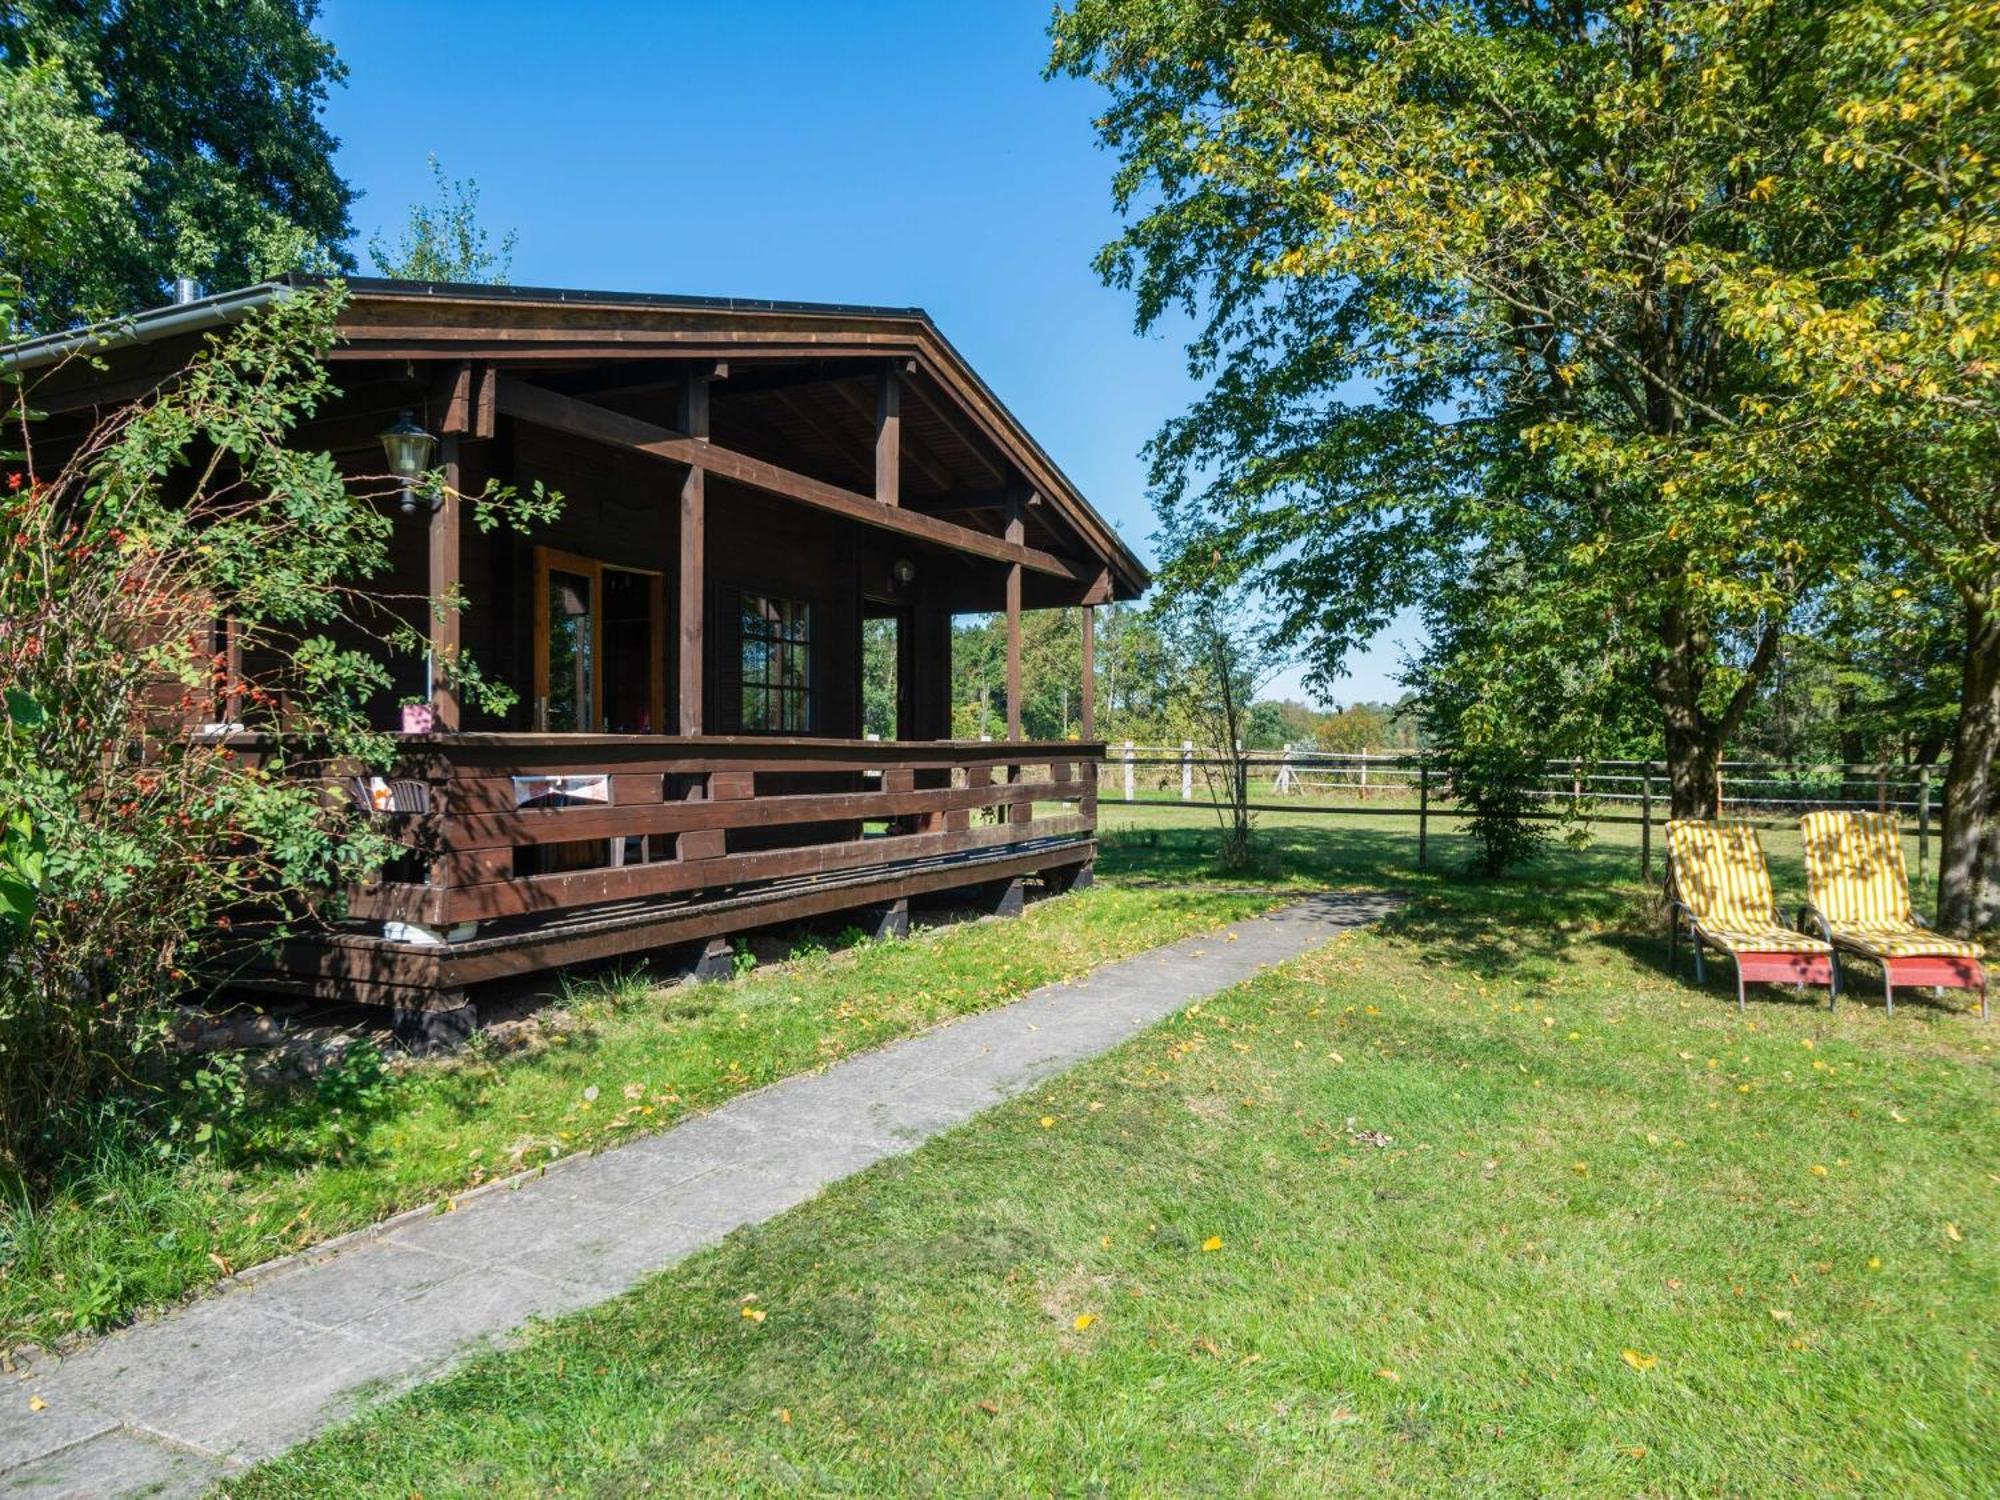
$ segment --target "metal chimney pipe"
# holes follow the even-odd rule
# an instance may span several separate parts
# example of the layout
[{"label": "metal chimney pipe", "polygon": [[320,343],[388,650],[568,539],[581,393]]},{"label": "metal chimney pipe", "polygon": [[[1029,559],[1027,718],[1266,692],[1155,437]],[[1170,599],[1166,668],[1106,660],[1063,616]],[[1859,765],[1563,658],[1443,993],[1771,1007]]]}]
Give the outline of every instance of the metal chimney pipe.
[{"label": "metal chimney pipe", "polygon": [[201,285],[192,277],[182,276],[175,279],[173,290],[173,304],[185,306],[196,302],[203,295]]}]

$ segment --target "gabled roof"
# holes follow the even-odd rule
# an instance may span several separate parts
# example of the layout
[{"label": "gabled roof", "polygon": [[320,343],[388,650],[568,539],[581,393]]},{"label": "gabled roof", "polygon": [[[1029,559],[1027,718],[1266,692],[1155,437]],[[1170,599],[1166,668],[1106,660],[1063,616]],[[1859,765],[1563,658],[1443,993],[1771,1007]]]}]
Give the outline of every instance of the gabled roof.
[{"label": "gabled roof", "polygon": [[[987,443],[1010,463],[1088,548],[1106,563],[1113,597],[1135,598],[1151,580],[1144,565],[920,308],[529,287],[437,283],[344,277],[349,300],[342,314],[339,358],[482,359],[558,367],[565,362],[642,358],[704,358],[748,362],[782,359],[904,359],[930,395],[938,417],[971,444]],[[327,277],[297,275],[85,328],[43,336],[0,348],[0,369],[27,372],[76,353],[105,352],[224,326],[296,288],[327,284]]]}]

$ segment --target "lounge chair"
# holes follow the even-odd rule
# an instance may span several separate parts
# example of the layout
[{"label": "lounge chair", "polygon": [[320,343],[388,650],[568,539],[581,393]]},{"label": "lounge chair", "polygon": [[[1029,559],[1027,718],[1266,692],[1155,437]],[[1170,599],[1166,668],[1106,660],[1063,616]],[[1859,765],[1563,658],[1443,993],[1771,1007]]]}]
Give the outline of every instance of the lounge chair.
[{"label": "lounge chair", "polygon": [[1704,945],[1728,954],[1736,966],[1739,1009],[1745,1007],[1747,982],[1827,984],[1831,1002],[1837,998],[1838,972],[1831,944],[1786,926],[1778,912],[1763,853],[1755,830],[1746,825],[1675,819],[1667,824],[1669,852],[1670,964],[1678,973],[1677,943],[1684,925],[1693,949],[1697,984],[1705,982]]},{"label": "lounge chair", "polygon": [[1800,821],[1810,900],[1800,913],[1800,926],[1818,932],[1840,952],[1853,952],[1877,961],[1883,968],[1885,1007],[1892,1012],[1898,984],[1979,990],[1982,1020],[1990,1017],[1989,981],[1978,944],[1932,932],[1913,908],[1906,862],[1894,814],[1821,811],[1805,814]]}]

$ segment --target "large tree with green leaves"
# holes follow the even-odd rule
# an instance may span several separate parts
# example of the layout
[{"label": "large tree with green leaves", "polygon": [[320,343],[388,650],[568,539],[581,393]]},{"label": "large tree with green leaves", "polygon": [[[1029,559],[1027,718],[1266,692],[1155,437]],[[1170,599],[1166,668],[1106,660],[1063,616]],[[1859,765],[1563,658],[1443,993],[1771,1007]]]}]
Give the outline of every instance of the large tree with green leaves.
[{"label": "large tree with green leaves", "polygon": [[[214,286],[240,285],[284,269],[343,267],[353,191],[334,168],[335,141],[321,119],[328,92],[345,74],[330,43],[314,31],[319,0],[238,0],[226,6],[194,0],[7,0],[0,8],[0,140],[11,146],[37,117],[36,138],[64,149],[55,232],[22,234],[17,209],[39,180],[58,174],[49,158],[0,152],[0,196],[15,206],[0,212],[0,257],[23,282],[22,317],[30,327],[53,327],[76,318],[158,305],[173,278],[185,274]],[[111,164],[112,175],[82,176],[75,165],[94,159]],[[96,233],[75,215],[79,202],[91,207]]]},{"label": "large tree with green leaves", "polygon": [[1754,346],[1774,372],[1762,420],[1729,433],[1726,461],[1743,473],[1781,467],[1836,476],[1826,487],[1852,504],[1823,522],[1873,534],[1909,579],[1909,593],[1942,583],[1958,600],[1960,657],[1956,729],[1947,777],[1938,909],[1941,925],[1967,932],[2000,923],[2000,483],[2000,5],[1991,0],[1849,0],[1823,49],[1824,100],[1789,171],[1769,179],[1769,195],[1797,216],[1820,215],[1837,228],[1836,253],[1790,266],[1738,249],[1686,256],[1682,276],[1713,289],[1725,334]]},{"label": "large tree with green leaves", "polygon": [[1096,78],[1111,94],[1099,132],[1120,159],[1114,192],[1131,223],[1100,260],[1105,276],[1136,290],[1142,327],[1181,311],[1196,320],[1189,358],[1207,393],[1151,447],[1157,501],[1197,546],[1233,555],[1286,607],[1278,626],[1328,678],[1350,646],[1495,547],[1537,565],[1518,590],[1490,600],[1511,634],[1615,660],[1654,700],[1678,815],[1714,814],[1721,753],[1768,670],[1790,611],[1849,538],[1821,525],[1792,468],[1757,473],[1710,461],[1714,434],[1754,419],[1764,365],[1685,263],[1690,251],[1743,254],[1780,268],[1824,259],[1829,224],[1778,193],[1823,102],[1820,57],[1829,7],[1792,0],[1651,0],[1621,4],[1414,0],[1079,0],[1055,21],[1053,70]]}]

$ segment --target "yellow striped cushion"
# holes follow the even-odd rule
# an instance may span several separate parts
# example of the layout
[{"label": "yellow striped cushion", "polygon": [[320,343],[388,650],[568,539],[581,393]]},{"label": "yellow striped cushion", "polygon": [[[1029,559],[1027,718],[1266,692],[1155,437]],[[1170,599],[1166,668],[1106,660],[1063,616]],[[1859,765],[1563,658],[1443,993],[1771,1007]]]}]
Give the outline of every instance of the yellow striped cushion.
[{"label": "yellow striped cushion", "polygon": [[1690,908],[1698,924],[1712,933],[1768,933],[1779,929],[1773,919],[1774,897],[1757,832],[1747,825],[1676,819],[1667,825],[1667,835],[1675,883],[1681,900]]},{"label": "yellow striped cushion", "polygon": [[1717,928],[1701,923],[1702,931],[1718,945],[1733,952],[1763,953],[1822,953],[1831,951],[1828,945],[1820,940],[1780,926],[1773,922],[1768,922],[1763,928],[1756,930]]},{"label": "yellow striped cushion", "polygon": [[1892,814],[1823,811],[1804,814],[1801,825],[1810,900],[1836,929],[1916,930],[1905,860],[1896,818]]},{"label": "yellow striped cushion", "polygon": [[1836,934],[1842,941],[1882,957],[1950,957],[1976,959],[1982,958],[1981,948],[1976,943],[1936,933],[1913,925],[1902,927],[1835,927]]}]

